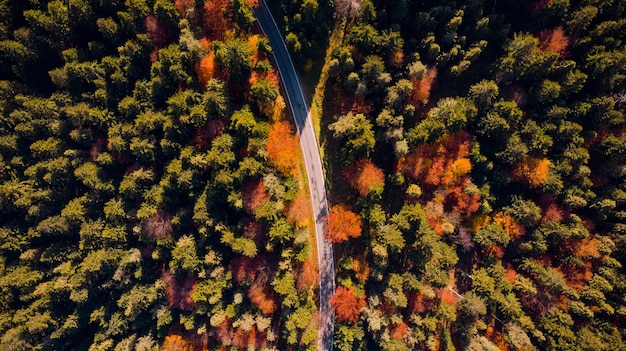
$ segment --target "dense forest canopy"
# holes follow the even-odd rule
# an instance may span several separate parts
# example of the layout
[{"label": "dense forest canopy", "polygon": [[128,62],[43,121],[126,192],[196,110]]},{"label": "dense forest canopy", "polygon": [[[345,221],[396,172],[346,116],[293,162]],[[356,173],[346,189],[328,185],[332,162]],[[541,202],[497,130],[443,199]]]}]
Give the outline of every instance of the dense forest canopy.
[{"label": "dense forest canopy", "polygon": [[[331,301],[336,317],[334,347],[338,350],[626,350],[626,3],[621,0],[479,0],[463,1],[363,0],[287,0],[269,2],[305,81],[322,80],[321,133],[331,204],[325,236],[335,244],[337,288]],[[271,59],[271,46],[255,24],[252,0],[0,0],[0,350],[316,350],[318,273],[310,203],[299,147]]]},{"label": "dense forest canopy", "polygon": [[310,202],[299,154],[299,146],[279,91],[278,76],[270,61],[271,46],[256,27],[250,1],[137,0],[119,1],[0,1],[0,350],[213,350],[219,347],[231,349],[316,349],[316,259],[311,253]]},{"label": "dense forest canopy", "polygon": [[622,1],[539,0],[535,1],[417,1],[335,0],[338,35],[331,42],[322,124],[322,141],[326,149],[333,207],[329,227],[339,227],[328,235],[336,244],[338,288],[332,302],[337,316],[334,345],[337,350],[624,350],[626,222],[626,99],[626,3]]}]

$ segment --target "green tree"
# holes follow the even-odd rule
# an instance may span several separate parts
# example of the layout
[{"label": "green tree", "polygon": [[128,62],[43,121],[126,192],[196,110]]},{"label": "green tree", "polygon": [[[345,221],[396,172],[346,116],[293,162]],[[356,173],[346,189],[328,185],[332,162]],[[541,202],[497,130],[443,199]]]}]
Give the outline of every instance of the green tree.
[{"label": "green tree", "polygon": [[246,42],[241,39],[228,39],[225,41],[217,41],[213,43],[213,49],[215,53],[215,59],[218,67],[229,75],[229,84],[239,84],[243,81],[247,81],[252,69],[251,52]]},{"label": "green tree", "polygon": [[375,140],[372,123],[362,114],[357,114],[349,113],[339,117],[337,121],[329,125],[329,129],[333,132],[334,137],[346,140],[345,146],[342,149],[342,153],[349,159],[355,159],[361,157],[366,157],[374,150]]}]

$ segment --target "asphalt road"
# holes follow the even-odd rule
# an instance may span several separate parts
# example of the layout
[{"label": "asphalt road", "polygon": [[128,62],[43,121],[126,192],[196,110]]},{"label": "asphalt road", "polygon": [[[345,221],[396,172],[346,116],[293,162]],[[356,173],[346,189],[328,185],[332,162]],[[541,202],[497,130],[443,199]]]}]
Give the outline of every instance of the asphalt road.
[{"label": "asphalt road", "polygon": [[318,350],[332,350],[332,343],[334,324],[334,315],[329,302],[335,290],[334,266],[332,244],[323,235],[325,224],[324,220],[329,210],[324,177],[318,143],[316,139],[308,105],[295,69],[281,34],[264,0],[259,0],[259,5],[254,12],[263,31],[269,38],[274,58],[280,74],[282,84],[287,96],[287,101],[293,115],[299,135],[303,155],[305,161],[315,221],[318,261],[320,277],[319,308],[319,327]]}]

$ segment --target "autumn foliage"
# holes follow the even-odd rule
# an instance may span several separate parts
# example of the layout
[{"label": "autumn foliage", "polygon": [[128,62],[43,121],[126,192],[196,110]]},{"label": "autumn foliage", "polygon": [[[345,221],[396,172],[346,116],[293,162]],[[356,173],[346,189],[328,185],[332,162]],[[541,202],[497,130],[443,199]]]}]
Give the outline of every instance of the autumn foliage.
[{"label": "autumn foliage", "polygon": [[278,306],[275,300],[274,294],[268,286],[256,280],[250,287],[247,294],[249,299],[253,303],[258,307],[261,312],[268,315],[273,313],[277,308]]},{"label": "autumn foliage", "polygon": [[360,298],[360,299],[355,296],[355,291],[354,287],[348,288],[341,286],[336,289],[336,290],[330,301],[330,303],[337,317],[341,321],[354,323],[359,319],[360,310],[366,306],[364,297]]},{"label": "autumn foliage", "polygon": [[410,98],[410,103],[417,107],[427,102],[430,96],[431,88],[437,75],[437,71],[434,67],[428,69],[424,75],[420,78],[412,78],[411,82],[413,85],[413,89]]},{"label": "autumn foliage", "polygon": [[223,39],[223,36],[226,31],[228,27],[227,19],[224,14],[224,9],[228,8],[229,2],[228,0],[210,0],[205,2],[204,6],[204,10],[205,26],[210,31],[212,39]]},{"label": "autumn foliage", "polygon": [[267,141],[267,150],[271,161],[284,175],[288,176],[297,175],[300,148],[297,136],[293,134],[289,125],[287,122],[280,121],[272,124]]},{"label": "autumn foliage", "polygon": [[357,238],[361,236],[362,232],[362,220],[360,216],[341,205],[334,205],[331,209],[327,217],[327,224],[323,235],[334,243],[341,243],[351,238]]},{"label": "autumn foliage", "polygon": [[278,308],[277,297],[269,284],[271,271],[270,270],[266,258],[258,256],[252,259],[241,255],[232,261],[229,268],[233,272],[233,276],[238,285],[246,281],[252,281],[247,293],[249,299],[263,314],[271,314]]},{"label": "autumn foliage", "polygon": [[287,220],[291,223],[296,225],[302,227],[306,226],[307,221],[313,217],[312,207],[310,199],[308,195],[304,190],[300,190],[298,194],[291,202],[288,208],[287,213]]},{"label": "autumn foliage", "polygon": [[204,57],[196,67],[196,72],[200,83],[202,87],[206,87],[207,82],[212,78],[216,77],[218,68],[215,62],[215,56],[213,51],[210,51],[208,55]]},{"label": "autumn foliage", "polygon": [[546,158],[541,158],[527,157],[527,158],[517,163],[513,169],[513,178],[526,183],[533,187],[537,187],[543,184],[548,178],[550,169],[551,161]]},{"label": "autumn foliage", "polygon": [[501,212],[497,212],[493,218],[493,222],[502,226],[505,230],[509,236],[511,240],[516,240],[525,234],[525,228],[514,220],[510,215],[505,214]]},{"label": "autumn foliage", "polygon": [[401,339],[405,336],[409,329],[407,324],[403,322],[400,322],[400,323],[393,327],[391,335],[392,338]]},{"label": "autumn foliage", "polygon": [[248,81],[251,87],[255,83],[263,79],[267,79],[278,91],[279,87],[279,79],[278,74],[275,69],[268,70],[270,71],[265,71],[253,70]]},{"label": "autumn foliage", "polygon": [[212,119],[204,126],[196,129],[196,132],[194,136],[193,144],[202,150],[206,150],[210,148],[212,140],[223,133],[223,130],[226,123],[223,119]]},{"label": "autumn foliage", "polygon": [[145,18],[144,22],[144,26],[146,30],[146,33],[151,40],[157,48],[161,48],[165,46],[168,40],[169,34],[164,26],[157,16],[153,15],[150,15]]},{"label": "autumn foliage", "polygon": [[313,255],[312,255],[303,263],[298,275],[296,276],[297,278],[296,284],[298,289],[301,290],[315,286],[319,281],[319,272],[318,265],[317,261]]},{"label": "autumn foliage", "polygon": [[244,208],[250,213],[254,212],[260,205],[263,201],[269,200],[270,196],[265,187],[264,181],[262,179],[260,180],[247,182],[243,187],[243,198]]},{"label": "autumn foliage", "polygon": [[365,255],[359,255],[352,259],[352,269],[355,273],[355,277],[360,283],[365,283],[369,277],[371,269],[366,259]]},{"label": "autumn foliage", "polygon": [[576,248],[574,253],[576,257],[579,257],[585,259],[595,259],[600,258],[601,255],[599,251],[599,247],[601,246],[601,241],[598,239],[593,237],[591,238],[586,238],[580,241]]},{"label": "autumn foliage", "polygon": [[356,189],[361,196],[367,196],[373,189],[380,188],[384,185],[384,174],[382,170],[375,165],[373,163],[370,159],[361,159],[354,162],[345,168],[342,173],[347,182],[355,189]]},{"label": "autumn foliage", "polygon": [[555,203],[551,203],[544,209],[544,213],[542,219],[543,222],[551,223],[558,222],[562,221],[564,218],[564,212],[560,207],[560,206]]},{"label": "autumn foliage", "polygon": [[159,211],[146,220],[143,224],[143,230],[150,238],[157,239],[161,238],[170,237],[173,232],[173,228],[171,222],[171,216],[164,211],[160,210]]},{"label": "autumn foliage", "polygon": [[452,208],[453,211],[465,215],[470,215],[476,212],[480,206],[480,193],[473,191],[468,191],[469,179],[465,179],[463,183],[458,186],[451,188],[446,198],[446,205]]},{"label": "autumn foliage", "polygon": [[164,271],[161,276],[161,279],[166,283],[166,298],[170,308],[178,308],[187,311],[191,311],[195,308],[195,304],[190,295],[197,286],[197,279],[193,277],[188,277],[182,280],[174,278],[168,271]]},{"label": "autumn foliage", "polygon": [[267,238],[266,235],[266,231],[262,224],[254,220],[250,220],[244,225],[243,230],[243,236],[247,238],[251,239],[258,243],[264,243]]},{"label": "autumn foliage", "polygon": [[541,51],[546,51],[558,53],[561,57],[565,56],[567,47],[569,44],[569,38],[565,34],[563,28],[560,26],[550,30],[545,30],[539,33],[540,47]]},{"label": "autumn foliage", "polygon": [[471,181],[470,176],[472,165],[469,155],[471,139],[467,131],[454,134],[446,134],[433,143],[421,145],[412,152],[401,157],[397,165],[397,170],[426,189],[429,189],[428,193],[432,194],[432,200],[427,202],[425,208],[429,223],[438,234],[451,233],[458,225],[460,221],[460,216],[469,216],[477,212],[480,207],[480,191]]},{"label": "autumn foliage", "polygon": [[158,350],[165,351],[193,351],[194,348],[192,343],[184,339],[181,335],[174,334],[166,336],[162,345]]},{"label": "autumn foliage", "polygon": [[458,298],[448,287],[446,287],[442,289],[441,294],[441,301],[450,304],[448,305],[456,306]]},{"label": "autumn foliage", "polygon": [[468,158],[471,142],[469,134],[466,131],[452,135],[445,135],[437,141],[431,144],[422,145],[413,152],[402,157],[398,163],[398,170],[407,176],[431,186],[448,185],[459,181],[472,170],[471,162]]},{"label": "autumn foliage", "polygon": [[181,16],[181,17],[185,18],[187,16],[187,12],[189,9],[193,9],[195,6],[195,0],[175,0],[174,2],[174,6]]},{"label": "autumn foliage", "polygon": [[265,333],[259,332],[256,326],[253,326],[248,330],[241,327],[237,328],[234,333],[232,343],[236,348],[242,350],[246,349],[251,350],[261,350],[266,346],[266,342]]},{"label": "autumn foliage", "polygon": [[249,49],[252,54],[251,56],[252,64],[253,67],[257,65],[257,64],[261,58],[260,56],[260,52],[258,50],[258,43],[261,35],[255,34],[250,36],[247,39],[247,44]]}]

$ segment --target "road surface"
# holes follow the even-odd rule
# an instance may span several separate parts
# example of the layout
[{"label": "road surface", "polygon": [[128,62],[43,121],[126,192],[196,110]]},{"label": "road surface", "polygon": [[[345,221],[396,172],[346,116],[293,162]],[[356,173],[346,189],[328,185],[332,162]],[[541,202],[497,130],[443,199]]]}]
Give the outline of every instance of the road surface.
[{"label": "road surface", "polygon": [[300,138],[301,147],[305,162],[315,222],[318,262],[320,278],[319,307],[320,316],[318,342],[318,350],[332,350],[332,343],[334,324],[334,316],[329,302],[335,290],[334,266],[332,245],[323,235],[325,224],[324,220],[329,210],[324,177],[319,148],[315,135],[310,111],[292,61],[280,32],[264,0],[259,0],[259,5],[254,12],[263,31],[269,38],[273,53],[287,97],[287,101],[291,109]]}]

